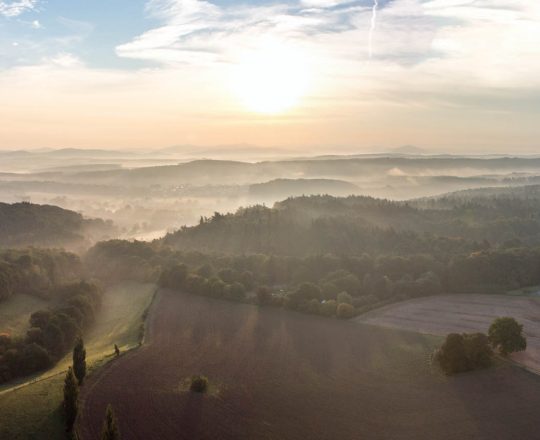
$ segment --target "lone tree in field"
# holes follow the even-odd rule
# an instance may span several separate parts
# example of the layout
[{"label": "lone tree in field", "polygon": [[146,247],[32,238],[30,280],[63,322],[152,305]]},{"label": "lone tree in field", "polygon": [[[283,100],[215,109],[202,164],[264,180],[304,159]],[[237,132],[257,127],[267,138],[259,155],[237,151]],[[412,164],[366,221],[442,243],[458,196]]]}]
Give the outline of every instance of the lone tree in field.
[{"label": "lone tree in field", "polygon": [[79,337],[73,350],[73,371],[78,381],[81,386],[86,375],[86,351],[84,345],[83,338]]},{"label": "lone tree in field", "polygon": [[113,408],[109,403],[106,410],[106,414],[102,429],[101,440],[120,440],[120,432],[118,426],[116,417]]},{"label": "lone tree in field", "polygon": [[435,355],[435,359],[440,365],[444,372],[449,375],[487,367],[491,364],[492,351],[487,336],[481,333],[465,334],[460,334],[452,333],[447,336],[445,341]]},{"label": "lone tree in field", "polygon": [[66,428],[66,431],[71,432],[78,413],[78,396],[79,392],[76,378],[71,367],[70,367],[67,372],[65,379],[63,391],[64,397],[63,404]]},{"label": "lone tree in field", "polygon": [[505,356],[513,352],[525,350],[527,346],[526,339],[523,335],[523,325],[519,324],[514,318],[508,317],[502,317],[494,320],[490,327],[488,332],[489,340],[493,347],[497,349]]},{"label": "lone tree in field", "polygon": [[208,381],[207,377],[200,375],[196,375],[191,378],[190,390],[193,392],[201,393],[205,393],[207,391],[208,387]]}]

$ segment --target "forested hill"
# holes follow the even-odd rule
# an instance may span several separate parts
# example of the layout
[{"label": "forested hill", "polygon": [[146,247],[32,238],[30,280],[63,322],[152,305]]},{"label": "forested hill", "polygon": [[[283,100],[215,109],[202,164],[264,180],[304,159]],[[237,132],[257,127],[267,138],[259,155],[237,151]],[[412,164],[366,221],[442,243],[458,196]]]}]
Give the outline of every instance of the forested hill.
[{"label": "forested hill", "polygon": [[112,224],[99,219],[85,219],[81,214],[54,206],[46,205],[40,205],[23,202],[12,204],[0,203],[0,247],[21,247],[25,246],[52,247],[64,247],[81,246],[98,240],[107,238],[113,235],[114,229]]},{"label": "forested hill", "polygon": [[288,255],[301,255],[317,253],[327,253],[358,255],[365,252],[375,254],[438,253],[443,254],[476,251],[492,246],[540,245],[540,200],[512,198],[483,199],[478,201],[446,198],[427,201],[395,202],[367,197],[354,196],[343,198],[327,196],[293,197],[275,204],[273,208],[258,206],[240,209],[236,213],[224,215],[217,213],[210,219],[203,218],[198,226],[182,229],[165,237],[164,243],[178,248],[229,253],[270,253]]}]

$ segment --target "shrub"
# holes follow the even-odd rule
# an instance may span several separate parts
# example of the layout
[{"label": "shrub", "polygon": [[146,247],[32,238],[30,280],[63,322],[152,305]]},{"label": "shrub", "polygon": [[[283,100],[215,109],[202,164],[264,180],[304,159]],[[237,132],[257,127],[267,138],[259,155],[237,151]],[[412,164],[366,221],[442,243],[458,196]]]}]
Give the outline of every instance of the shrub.
[{"label": "shrub", "polygon": [[349,304],[345,303],[342,303],[337,306],[337,317],[343,319],[347,319],[353,317],[354,315],[355,310],[353,306]]},{"label": "shrub", "polygon": [[320,304],[318,300],[316,299],[311,299],[307,304],[307,312],[313,314],[319,314],[320,312]]},{"label": "shrub", "polygon": [[342,304],[343,303],[348,304],[352,304],[352,297],[347,292],[343,291],[337,295],[337,300],[338,304]]},{"label": "shrub", "polygon": [[318,286],[313,283],[308,282],[304,282],[293,292],[289,293],[288,298],[288,307],[295,309],[299,309],[302,304],[305,304],[312,299],[320,299],[322,295],[321,290]]},{"label": "shrub", "polygon": [[335,315],[337,310],[337,302],[334,300],[329,300],[321,304],[320,309],[320,313],[325,316],[330,317]]},{"label": "shrub", "polygon": [[209,382],[207,377],[200,375],[194,375],[196,376],[192,376],[191,380],[190,389],[192,392],[203,393],[207,392]]},{"label": "shrub", "polygon": [[270,289],[266,286],[259,286],[257,289],[256,293],[257,299],[257,303],[261,305],[265,305],[271,303],[272,299],[272,295]]},{"label": "shrub", "polygon": [[481,333],[465,334],[460,334],[452,333],[447,336],[445,341],[435,355],[435,359],[440,365],[443,371],[447,374],[452,374],[469,371],[489,366],[491,362],[492,353],[487,336]]},{"label": "shrub", "polygon": [[227,286],[226,285],[225,294],[226,298],[231,299],[229,300],[240,301],[246,298],[246,292],[244,286],[239,282],[233,282],[233,283]]}]

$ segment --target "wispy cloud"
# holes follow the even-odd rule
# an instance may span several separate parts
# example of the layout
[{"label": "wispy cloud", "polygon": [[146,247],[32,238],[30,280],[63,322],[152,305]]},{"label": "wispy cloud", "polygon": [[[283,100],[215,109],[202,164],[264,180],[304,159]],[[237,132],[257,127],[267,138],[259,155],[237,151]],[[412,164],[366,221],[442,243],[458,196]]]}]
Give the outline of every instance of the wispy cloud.
[{"label": "wispy cloud", "polygon": [[389,72],[399,72],[398,83],[421,81],[422,85],[437,82],[473,84],[477,86],[523,86],[524,75],[529,80],[528,85],[538,84],[540,76],[540,2],[528,0],[377,0],[377,32],[373,33],[373,0],[352,1],[338,0],[300,0],[295,3],[274,3],[269,6],[232,4],[221,6],[202,0],[151,0],[147,5],[147,12],[163,24],[116,48],[118,56],[147,60],[173,66],[186,64],[207,66],[235,62],[239,53],[256,49],[260,42],[272,38],[299,48],[312,56],[319,73],[366,80],[371,76],[387,77]]},{"label": "wispy cloud", "polygon": [[0,15],[7,17],[15,17],[20,15],[25,12],[30,10],[34,10],[37,6],[38,0],[20,0],[18,1],[0,1]]}]

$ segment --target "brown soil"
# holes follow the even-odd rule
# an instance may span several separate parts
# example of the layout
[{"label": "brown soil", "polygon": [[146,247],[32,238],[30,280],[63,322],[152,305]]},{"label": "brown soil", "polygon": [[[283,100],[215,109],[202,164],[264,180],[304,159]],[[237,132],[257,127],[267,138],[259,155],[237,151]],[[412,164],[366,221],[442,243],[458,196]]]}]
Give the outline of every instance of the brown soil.
[{"label": "brown soil", "polygon": [[[150,316],[148,345],[118,359],[89,379],[83,388],[80,432],[83,440],[96,440],[99,436],[107,404],[111,403],[116,411],[123,440],[244,440],[272,439],[297,440],[371,440],[540,439],[537,422],[540,405],[540,378],[520,369],[507,365],[450,378],[445,377],[429,364],[430,353],[440,341],[428,336],[294,313],[283,310],[230,303],[177,293],[161,292]],[[184,385],[192,374],[203,374],[210,379],[211,392],[205,395],[190,393]]]}]

